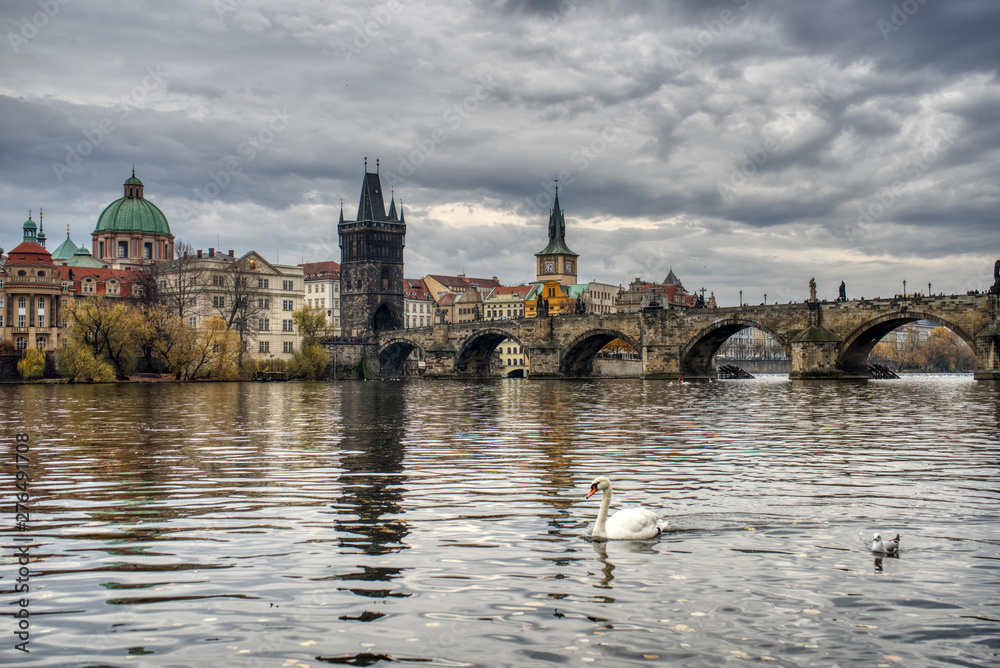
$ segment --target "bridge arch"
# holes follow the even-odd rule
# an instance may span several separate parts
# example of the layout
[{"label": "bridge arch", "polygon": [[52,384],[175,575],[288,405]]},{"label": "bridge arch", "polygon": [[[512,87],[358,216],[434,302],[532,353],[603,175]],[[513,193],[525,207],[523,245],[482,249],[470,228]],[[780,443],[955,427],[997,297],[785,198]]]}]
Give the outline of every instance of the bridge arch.
[{"label": "bridge arch", "polygon": [[975,337],[960,326],[934,313],[908,310],[905,306],[898,311],[881,315],[861,325],[848,335],[840,345],[837,366],[844,372],[860,374],[866,377],[868,373],[867,360],[869,355],[879,341],[892,331],[903,325],[921,320],[931,321],[954,332],[976,353],[977,347]]},{"label": "bridge arch", "polygon": [[414,350],[420,350],[423,354],[423,349],[415,341],[403,336],[397,336],[384,341],[378,350],[379,375],[386,376],[399,376],[404,374],[404,364]]},{"label": "bridge arch", "polygon": [[516,334],[504,328],[492,326],[476,330],[458,343],[458,353],[455,359],[455,371],[456,375],[467,377],[490,377],[491,373],[490,363],[495,349],[505,340],[514,340],[525,352],[527,348]]},{"label": "bridge arch", "polygon": [[621,339],[633,348],[641,356],[641,345],[631,337],[619,331],[610,329],[597,329],[588,331],[572,340],[565,348],[560,361],[560,372],[566,376],[593,376],[593,361],[598,352],[606,345],[614,339]]},{"label": "bridge arch", "polygon": [[694,378],[710,378],[715,376],[714,357],[723,343],[735,334],[745,329],[755,328],[765,332],[781,345],[787,354],[791,355],[790,343],[785,336],[768,326],[756,321],[737,316],[713,322],[693,336],[680,350],[680,374],[685,377]]}]

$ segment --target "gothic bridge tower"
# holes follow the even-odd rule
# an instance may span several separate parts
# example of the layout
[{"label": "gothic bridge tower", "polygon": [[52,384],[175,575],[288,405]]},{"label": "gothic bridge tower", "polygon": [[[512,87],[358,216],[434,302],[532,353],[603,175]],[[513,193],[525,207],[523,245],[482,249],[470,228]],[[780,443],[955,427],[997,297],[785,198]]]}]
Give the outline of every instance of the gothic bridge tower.
[{"label": "gothic bridge tower", "polygon": [[345,221],[342,206],[338,228],[339,243],[341,250],[341,312],[342,330],[345,336],[365,336],[376,332],[402,328],[404,309],[403,252],[406,228],[401,204],[398,217],[393,196],[388,214],[385,210],[382,190],[378,170],[374,173],[367,172],[367,159],[356,221]]}]

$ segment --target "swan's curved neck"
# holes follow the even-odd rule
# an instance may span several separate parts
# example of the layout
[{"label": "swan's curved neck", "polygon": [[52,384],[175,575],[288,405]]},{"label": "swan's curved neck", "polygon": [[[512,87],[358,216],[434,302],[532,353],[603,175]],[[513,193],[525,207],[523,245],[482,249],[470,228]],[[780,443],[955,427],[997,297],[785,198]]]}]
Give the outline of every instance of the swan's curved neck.
[{"label": "swan's curved neck", "polygon": [[606,521],[612,498],[612,490],[610,485],[603,490],[603,496],[597,519],[592,533],[592,537],[597,538],[607,538],[606,527]]}]

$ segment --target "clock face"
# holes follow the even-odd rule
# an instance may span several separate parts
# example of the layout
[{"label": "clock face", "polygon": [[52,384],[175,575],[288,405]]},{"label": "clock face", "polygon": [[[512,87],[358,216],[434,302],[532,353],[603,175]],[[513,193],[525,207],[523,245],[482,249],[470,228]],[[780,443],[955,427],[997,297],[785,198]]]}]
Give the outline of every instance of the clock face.
[{"label": "clock face", "polygon": [[544,263],[544,269],[545,273],[553,273],[554,271],[554,262],[550,261]]}]

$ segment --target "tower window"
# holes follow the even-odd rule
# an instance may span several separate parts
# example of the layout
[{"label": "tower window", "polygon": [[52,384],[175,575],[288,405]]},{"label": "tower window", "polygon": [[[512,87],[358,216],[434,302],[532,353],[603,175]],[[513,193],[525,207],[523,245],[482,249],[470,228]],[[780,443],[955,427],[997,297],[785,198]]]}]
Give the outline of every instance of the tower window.
[{"label": "tower window", "polygon": [[128,241],[118,241],[118,253],[117,258],[128,258]]}]

